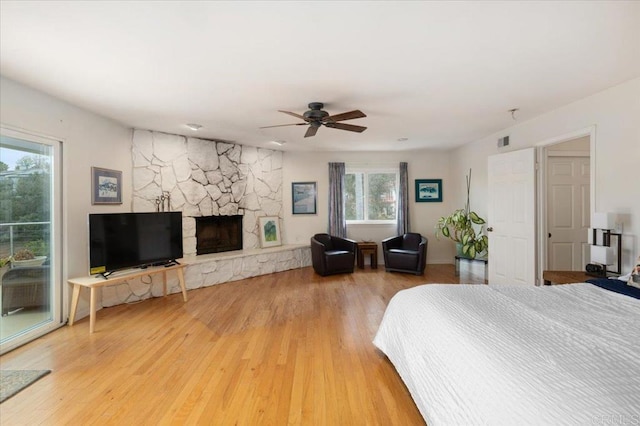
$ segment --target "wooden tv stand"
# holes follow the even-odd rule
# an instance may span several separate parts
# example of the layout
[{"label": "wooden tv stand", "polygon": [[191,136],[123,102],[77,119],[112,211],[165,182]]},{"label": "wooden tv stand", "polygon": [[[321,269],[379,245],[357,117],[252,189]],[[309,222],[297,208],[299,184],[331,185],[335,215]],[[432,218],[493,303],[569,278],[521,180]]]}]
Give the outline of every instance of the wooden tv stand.
[{"label": "wooden tv stand", "polygon": [[90,289],[90,334],[94,332],[95,328],[96,310],[97,289],[104,286],[112,285],[141,276],[163,273],[163,295],[167,296],[167,272],[175,270],[177,274],[182,292],[184,301],[187,302],[187,296],[183,270],[186,264],[176,264],[169,266],[159,266],[151,267],[128,273],[123,273],[115,275],[111,275],[106,279],[101,276],[91,276],[69,279],[68,282],[72,287],[72,301],[70,310],[69,327],[74,324],[81,288],[86,287]]}]

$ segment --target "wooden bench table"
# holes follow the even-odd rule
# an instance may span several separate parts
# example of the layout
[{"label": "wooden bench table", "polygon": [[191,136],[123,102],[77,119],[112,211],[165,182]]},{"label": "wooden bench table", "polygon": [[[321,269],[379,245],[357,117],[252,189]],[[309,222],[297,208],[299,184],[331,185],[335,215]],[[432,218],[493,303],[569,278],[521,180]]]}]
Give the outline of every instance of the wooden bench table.
[{"label": "wooden bench table", "polygon": [[145,275],[163,274],[163,295],[167,296],[167,272],[175,270],[177,274],[182,292],[184,301],[187,302],[187,296],[183,270],[186,264],[176,264],[169,266],[160,266],[150,267],[127,273],[116,273],[106,278],[99,275],[69,279],[68,282],[72,287],[72,298],[69,321],[69,326],[74,325],[81,287],[90,288],[90,334],[95,332],[97,292],[98,288],[115,284]]}]

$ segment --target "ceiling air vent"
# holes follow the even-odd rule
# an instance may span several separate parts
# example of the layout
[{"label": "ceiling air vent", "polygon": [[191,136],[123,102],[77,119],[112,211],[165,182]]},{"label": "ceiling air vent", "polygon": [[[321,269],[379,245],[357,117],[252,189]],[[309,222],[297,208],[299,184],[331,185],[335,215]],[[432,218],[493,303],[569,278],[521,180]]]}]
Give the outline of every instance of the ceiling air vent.
[{"label": "ceiling air vent", "polygon": [[497,144],[498,148],[509,146],[509,136],[504,136],[506,137],[499,138]]}]

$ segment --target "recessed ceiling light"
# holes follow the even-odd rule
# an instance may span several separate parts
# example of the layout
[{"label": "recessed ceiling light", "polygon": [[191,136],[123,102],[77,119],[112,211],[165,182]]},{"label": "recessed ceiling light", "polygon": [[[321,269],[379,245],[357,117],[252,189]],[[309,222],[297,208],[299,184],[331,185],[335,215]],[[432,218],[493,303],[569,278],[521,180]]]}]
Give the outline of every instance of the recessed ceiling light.
[{"label": "recessed ceiling light", "polygon": [[400,137],[402,138],[398,138],[397,141],[399,142],[403,142],[408,140],[408,138],[406,137]]},{"label": "recessed ceiling light", "polygon": [[186,126],[192,130],[196,131],[203,127],[203,126],[199,124],[192,123],[190,124],[186,124]]}]

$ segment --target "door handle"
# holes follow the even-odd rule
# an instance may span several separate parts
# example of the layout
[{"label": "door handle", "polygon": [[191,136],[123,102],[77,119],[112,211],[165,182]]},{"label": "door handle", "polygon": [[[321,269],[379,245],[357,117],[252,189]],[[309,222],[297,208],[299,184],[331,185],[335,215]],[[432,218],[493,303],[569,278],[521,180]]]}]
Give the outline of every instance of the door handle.
[{"label": "door handle", "polygon": [[550,233],[548,233],[548,238],[551,238],[552,236],[552,234]]},{"label": "door handle", "polygon": [[488,227],[487,230],[487,232],[493,232],[493,227]]}]

